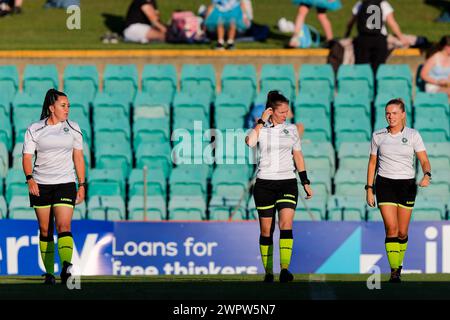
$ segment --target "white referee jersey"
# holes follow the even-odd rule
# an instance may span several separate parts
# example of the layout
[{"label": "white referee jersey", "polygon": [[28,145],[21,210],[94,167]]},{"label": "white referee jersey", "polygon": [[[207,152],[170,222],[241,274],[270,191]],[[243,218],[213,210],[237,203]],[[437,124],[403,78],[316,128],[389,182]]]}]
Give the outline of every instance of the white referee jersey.
[{"label": "white referee jersey", "polygon": [[266,124],[260,131],[258,139],[258,145],[259,157],[257,173],[257,178],[271,180],[283,180],[296,178],[295,170],[296,170],[293,157],[293,150],[301,151],[301,143],[296,126],[292,124],[283,123],[273,127],[269,127],[273,124]]},{"label": "white referee jersey", "polygon": [[73,149],[83,150],[83,143],[81,130],[78,124],[69,120],[53,125],[47,125],[48,118],[31,124],[26,131],[23,149],[24,154],[36,154],[33,172],[33,179],[40,184],[60,184],[64,183],[75,182],[76,178],[73,157]]},{"label": "white referee jersey", "polygon": [[416,152],[426,151],[422,138],[417,130],[406,127],[400,132],[393,135],[386,128],[373,132],[370,153],[372,155],[378,155],[378,174],[383,177],[393,179],[413,179],[415,176],[415,164],[414,157]]}]

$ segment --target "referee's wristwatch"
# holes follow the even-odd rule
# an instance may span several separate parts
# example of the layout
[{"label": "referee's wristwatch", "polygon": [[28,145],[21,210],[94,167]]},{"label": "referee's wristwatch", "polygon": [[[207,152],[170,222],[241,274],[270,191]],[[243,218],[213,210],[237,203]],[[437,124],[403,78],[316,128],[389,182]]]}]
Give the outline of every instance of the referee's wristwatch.
[{"label": "referee's wristwatch", "polygon": [[365,187],[365,190],[372,189],[373,189],[373,185],[365,185],[364,189]]},{"label": "referee's wristwatch", "polygon": [[264,120],[263,121],[261,117],[259,120],[258,118],[257,124],[260,124],[264,126],[265,125],[265,121]]},{"label": "referee's wristwatch", "polygon": [[80,182],[78,185],[79,188],[82,187],[86,188],[87,184],[86,182]]},{"label": "referee's wristwatch", "polygon": [[26,175],[26,182],[27,184],[29,180],[33,179],[33,176],[31,175]]}]

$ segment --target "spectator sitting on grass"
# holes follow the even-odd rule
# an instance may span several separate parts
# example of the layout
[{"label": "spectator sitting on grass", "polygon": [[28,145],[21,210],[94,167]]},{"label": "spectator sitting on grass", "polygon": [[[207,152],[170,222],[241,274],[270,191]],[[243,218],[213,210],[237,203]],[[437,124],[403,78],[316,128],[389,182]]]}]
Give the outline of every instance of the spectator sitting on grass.
[{"label": "spectator sitting on grass", "polygon": [[124,37],[126,41],[146,44],[152,41],[164,41],[166,36],[167,29],[165,25],[161,22],[156,0],[133,0],[128,10],[125,23]]}]

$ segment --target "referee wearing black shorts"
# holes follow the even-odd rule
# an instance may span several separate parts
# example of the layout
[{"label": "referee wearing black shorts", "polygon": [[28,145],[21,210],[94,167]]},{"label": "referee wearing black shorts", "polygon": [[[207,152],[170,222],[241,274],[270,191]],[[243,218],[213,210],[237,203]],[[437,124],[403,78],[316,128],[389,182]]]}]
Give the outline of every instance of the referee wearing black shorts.
[{"label": "referee wearing black shorts", "polygon": [[[430,184],[431,176],[431,168],[422,138],[417,130],[406,127],[405,103],[400,99],[393,99],[387,103],[385,110],[388,126],[373,133],[367,174],[366,199],[369,206],[375,207],[374,191],[375,187],[376,200],[384,222],[386,235],[385,246],[391,270],[390,282],[396,283],[401,282],[401,272],[408,241],[408,229],[417,191],[415,175],[415,155],[418,159],[424,174],[419,184],[420,187],[426,187]],[[375,180],[375,172],[377,175]]]},{"label": "referee wearing black shorts", "polygon": [[[40,232],[40,253],[46,270],[44,284],[55,284],[54,269],[54,239],[53,232],[55,223],[58,234],[58,250],[61,266],[61,280],[64,285],[70,276],[70,271],[73,248],[73,240],[71,230],[71,223],[74,206],[84,200],[86,183],[85,178],[85,166],[83,154],[83,143],[81,130],[77,123],[68,120],[70,104],[66,95],[54,89],[50,89],[46,94],[42,109],[41,120],[30,125],[26,131],[23,149],[23,168],[28,185],[30,200],[30,206],[34,208],[38,220]],[[35,156],[34,166],[31,160]],[[78,179],[78,190],[76,185]]]},{"label": "referee wearing black shorts", "polygon": [[273,233],[275,226],[275,214],[278,209],[279,216],[280,242],[280,263],[281,269],[279,277],[280,282],[288,282],[293,280],[293,276],[288,270],[292,254],[293,240],[292,225],[298,198],[298,188],[295,170],[299,171],[300,179],[309,200],[313,194],[305,169],[304,159],[301,150],[301,144],[296,125],[285,123],[289,110],[289,100],[277,91],[270,91],[268,96],[265,110],[261,118],[246,138],[246,143],[251,147],[258,145],[260,156],[257,171],[257,177],[254,189],[254,196],[256,207],[258,211],[261,231],[259,243],[260,243],[261,256],[265,271],[264,282],[273,282]]}]

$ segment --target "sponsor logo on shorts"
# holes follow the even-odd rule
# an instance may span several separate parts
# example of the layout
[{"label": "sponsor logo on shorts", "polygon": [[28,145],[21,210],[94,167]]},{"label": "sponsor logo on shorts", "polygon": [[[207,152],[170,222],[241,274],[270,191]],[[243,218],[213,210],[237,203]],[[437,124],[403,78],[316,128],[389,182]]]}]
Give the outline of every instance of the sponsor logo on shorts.
[{"label": "sponsor logo on shorts", "polygon": [[72,202],[72,199],[66,198],[62,198],[59,200],[64,201]]},{"label": "sponsor logo on shorts", "polygon": [[416,202],[414,201],[406,201],[406,204],[413,204]]}]

